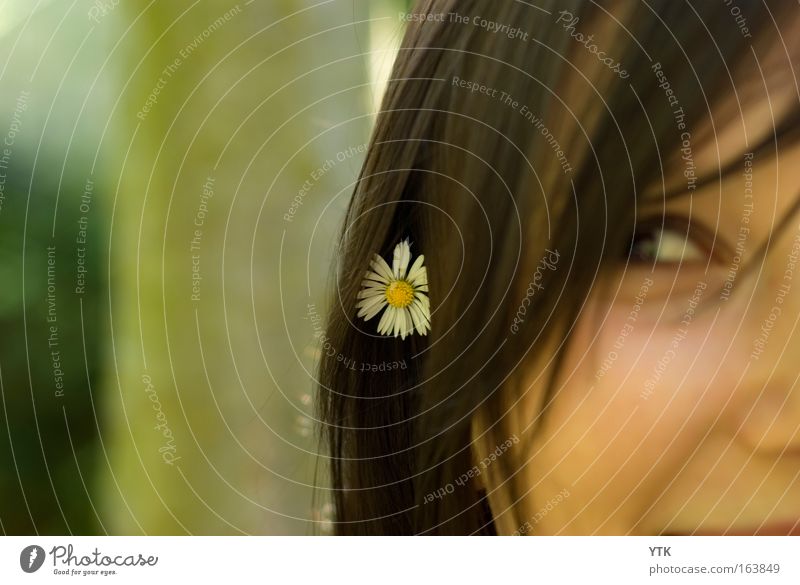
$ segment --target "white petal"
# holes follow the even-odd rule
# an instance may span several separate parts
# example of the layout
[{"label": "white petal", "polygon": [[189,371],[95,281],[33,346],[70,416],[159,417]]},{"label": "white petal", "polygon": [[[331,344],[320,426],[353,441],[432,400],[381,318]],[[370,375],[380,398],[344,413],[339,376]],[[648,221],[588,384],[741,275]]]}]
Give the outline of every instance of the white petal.
[{"label": "white petal", "polygon": [[379,284],[377,283],[369,282],[367,286],[362,286],[362,288],[357,294],[357,298],[364,298],[369,296],[378,295],[385,295],[388,285]]},{"label": "white petal", "polygon": [[427,300],[427,296],[425,298],[423,294],[418,296],[424,298],[418,298],[413,301],[412,306],[420,312],[420,316],[423,322],[426,329],[430,330],[430,325],[431,317],[429,305],[426,305],[423,299]]},{"label": "white petal", "polygon": [[407,335],[406,330],[406,325],[407,311],[404,309],[400,309],[400,326],[399,331],[401,339],[405,339],[406,335]]},{"label": "white petal", "polygon": [[427,323],[421,309],[416,306],[413,302],[408,308],[412,318],[413,323],[417,331],[422,335],[426,334]]},{"label": "white petal", "polygon": [[364,276],[364,280],[362,282],[362,286],[364,286],[364,283],[373,284],[381,284],[386,285],[391,281],[375,272],[371,271],[367,271]]},{"label": "white petal", "polygon": [[414,327],[415,327],[419,330],[420,323],[422,322],[422,315],[413,303],[408,306],[408,310],[411,316]]},{"label": "white petal", "polygon": [[386,300],[385,294],[381,293],[370,294],[362,296],[360,292],[359,294],[360,299],[357,302],[355,306],[357,308],[372,304],[373,300],[377,299]]},{"label": "white petal", "polygon": [[410,322],[410,318],[407,310],[404,307],[400,312],[401,316],[402,315],[400,323],[400,327],[399,331],[403,340],[407,334],[409,328]]},{"label": "white petal", "polygon": [[393,319],[392,327],[388,334],[393,335],[391,336],[397,337],[402,323],[402,310],[395,308]]},{"label": "white petal", "polygon": [[406,272],[410,258],[410,248],[408,240],[404,240],[397,244],[394,250],[393,263],[393,271],[395,279],[401,279],[405,278]]},{"label": "white petal", "polygon": [[370,298],[376,296],[385,296],[386,290],[386,285],[379,285],[377,286],[370,286],[363,288],[357,294],[357,298],[363,299],[366,298]]},{"label": "white petal", "polygon": [[379,313],[388,303],[382,302],[377,304],[367,311],[363,317],[366,322]]},{"label": "white petal", "polygon": [[384,313],[378,325],[378,333],[383,335],[387,335],[391,328],[394,322],[394,318],[396,310],[393,306],[389,306]]},{"label": "white petal", "polygon": [[[423,265],[424,259],[424,255],[421,255],[416,258],[409,271],[406,280],[413,286],[415,286],[419,280],[419,284],[426,284],[427,282],[425,267]],[[423,279],[419,277],[426,277]]]},{"label": "white petal", "polygon": [[362,317],[370,312],[376,305],[385,304],[386,302],[385,298],[379,296],[371,298],[362,300],[355,306],[360,309],[358,313],[358,317]]},{"label": "white petal", "polygon": [[385,294],[388,285],[383,284],[372,281],[363,281],[361,290],[357,293],[362,299],[364,295],[365,296],[370,296],[373,294]]},{"label": "white petal", "polygon": [[372,268],[378,275],[382,277],[382,281],[386,281],[387,282],[393,279],[393,274],[391,269],[386,261],[382,257],[377,254],[374,254],[373,259],[370,264]]},{"label": "white petal", "polygon": [[404,315],[404,311],[401,309],[395,309],[395,318],[394,325],[392,333],[394,337],[397,337],[404,323],[403,319]]},{"label": "white petal", "polygon": [[412,335],[414,331],[415,327],[410,309],[410,305],[406,310],[406,335]]},{"label": "white petal", "polygon": [[421,272],[416,279],[416,286],[421,287],[425,286],[425,290],[427,290],[428,282],[428,277],[426,268],[424,266],[421,268]]},{"label": "white petal", "polygon": [[426,312],[419,304],[412,305],[419,316],[420,326],[419,330],[421,334],[425,335],[429,331],[431,327],[430,320],[430,316]]}]

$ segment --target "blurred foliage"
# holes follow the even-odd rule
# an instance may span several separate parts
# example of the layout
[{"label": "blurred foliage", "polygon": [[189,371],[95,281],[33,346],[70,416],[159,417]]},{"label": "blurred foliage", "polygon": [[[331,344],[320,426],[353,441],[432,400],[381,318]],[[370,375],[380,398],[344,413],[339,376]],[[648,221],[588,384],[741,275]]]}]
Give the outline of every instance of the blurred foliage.
[{"label": "blurred foliage", "polygon": [[[107,227],[104,204],[96,194],[104,189],[104,174],[91,172],[100,130],[87,113],[102,117],[106,106],[103,92],[89,98],[80,89],[96,75],[93,56],[77,53],[82,34],[61,34],[59,51],[52,51],[37,64],[30,51],[33,38],[50,38],[63,15],[45,10],[0,38],[0,53],[3,57],[3,92],[0,101],[0,144],[2,195],[0,206],[0,274],[4,285],[0,300],[0,389],[2,396],[0,403],[0,525],[5,533],[95,533],[103,531],[90,490],[98,466],[99,440],[96,402],[90,392],[100,381],[105,293],[104,247]],[[77,294],[79,253],[85,270],[85,286]],[[77,243],[81,218],[85,217],[85,243]],[[48,273],[48,248],[54,249],[52,271]],[[92,196],[82,201],[88,181],[92,181]],[[69,70],[70,87],[59,85]]]},{"label": "blurred foliage", "polygon": [[[175,2],[102,4],[95,1],[29,3],[13,0],[0,7],[0,77],[0,142],[14,130],[0,198],[0,318],[4,332],[0,343],[0,529],[5,534],[119,534],[324,533],[324,473],[319,476],[310,404],[318,342],[308,311],[323,311],[331,271],[332,245],[364,152],[347,155],[315,182],[290,222],[284,218],[300,188],[325,161],[366,143],[385,65],[392,52],[367,53],[396,43],[402,30],[396,15],[412,4],[406,0],[336,1],[310,9],[318,3],[304,0]],[[197,249],[191,249],[201,202],[206,206]],[[85,253],[85,289],[77,293],[79,256]],[[194,266],[202,276],[198,300],[192,299]],[[51,290],[48,300],[48,248],[54,248]],[[63,373],[63,396],[58,393],[56,364]],[[58,345],[48,345],[54,325]],[[86,244],[75,241],[85,228]]]}]

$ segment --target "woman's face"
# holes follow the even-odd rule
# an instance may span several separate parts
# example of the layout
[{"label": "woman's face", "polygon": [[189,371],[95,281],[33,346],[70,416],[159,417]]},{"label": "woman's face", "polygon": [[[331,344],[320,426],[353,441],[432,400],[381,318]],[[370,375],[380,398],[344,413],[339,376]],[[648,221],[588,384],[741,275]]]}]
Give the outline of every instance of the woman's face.
[{"label": "woman's face", "polygon": [[[561,372],[554,400],[542,427],[527,442],[533,446],[520,472],[527,494],[516,505],[518,521],[494,509],[500,533],[577,534],[800,534],[800,214],[793,208],[800,194],[800,146],[768,147],[753,157],[741,155],[773,132],[772,116],[778,117],[794,97],[761,101],[692,152],[699,177],[734,161],[735,171],[693,193],[639,208],[639,227],[633,257],[607,287],[598,286],[584,309]],[[538,417],[545,376],[532,377],[518,416],[521,428]],[[785,229],[778,231],[776,225],[789,215]],[[768,255],[757,253],[769,241]]]}]

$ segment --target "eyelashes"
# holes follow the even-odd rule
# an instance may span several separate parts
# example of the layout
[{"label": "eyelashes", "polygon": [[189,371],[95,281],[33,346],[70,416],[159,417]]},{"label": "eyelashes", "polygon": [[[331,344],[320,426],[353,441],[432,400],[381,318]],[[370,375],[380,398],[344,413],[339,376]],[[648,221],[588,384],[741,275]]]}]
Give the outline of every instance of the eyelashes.
[{"label": "eyelashes", "polygon": [[643,219],[636,227],[625,261],[632,264],[650,265],[654,268],[665,267],[673,267],[690,264],[704,264],[720,259],[721,244],[715,233],[702,224],[695,218],[677,215],[661,215]]}]

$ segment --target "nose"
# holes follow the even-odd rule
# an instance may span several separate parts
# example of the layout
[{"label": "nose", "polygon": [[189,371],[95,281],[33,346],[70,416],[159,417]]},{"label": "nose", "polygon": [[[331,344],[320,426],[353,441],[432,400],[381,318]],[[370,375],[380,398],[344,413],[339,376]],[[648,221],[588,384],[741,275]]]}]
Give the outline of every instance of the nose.
[{"label": "nose", "polygon": [[[774,248],[763,262],[760,276],[756,276],[755,290],[748,309],[742,317],[745,321],[742,328],[742,348],[749,351],[746,373],[742,379],[737,409],[740,420],[738,439],[747,443],[749,447],[762,453],[787,454],[800,454],[800,229],[790,229],[778,239]],[[738,354],[743,357],[747,352],[743,351]]]}]

